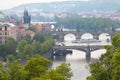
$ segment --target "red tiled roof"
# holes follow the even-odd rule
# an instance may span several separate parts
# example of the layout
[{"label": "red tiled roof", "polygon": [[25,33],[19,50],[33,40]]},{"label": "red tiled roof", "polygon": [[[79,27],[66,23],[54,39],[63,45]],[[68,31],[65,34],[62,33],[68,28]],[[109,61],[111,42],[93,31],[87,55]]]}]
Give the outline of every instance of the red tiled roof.
[{"label": "red tiled roof", "polygon": [[24,29],[25,28],[23,24],[20,24],[18,27],[18,29]]},{"label": "red tiled roof", "polygon": [[24,31],[23,34],[24,35],[29,34],[30,35],[34,34],[34,32],[30,30],[26,30],[28,31]]}]

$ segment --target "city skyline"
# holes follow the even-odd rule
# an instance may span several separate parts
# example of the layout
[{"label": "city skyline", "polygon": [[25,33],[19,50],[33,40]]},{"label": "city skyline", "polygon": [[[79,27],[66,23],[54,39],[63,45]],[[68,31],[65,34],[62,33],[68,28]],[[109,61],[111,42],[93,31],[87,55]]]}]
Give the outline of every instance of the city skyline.
[{"label": "city skyline", "polygon": [[31,3],[35,3],[46,2],[50,2],[63,1],[90,1],[88,0],[41,0],[43,1],[39,0],[2,0],[0,3],[0,10],[8,9],[13,7],[18,6],[22,4]]}]

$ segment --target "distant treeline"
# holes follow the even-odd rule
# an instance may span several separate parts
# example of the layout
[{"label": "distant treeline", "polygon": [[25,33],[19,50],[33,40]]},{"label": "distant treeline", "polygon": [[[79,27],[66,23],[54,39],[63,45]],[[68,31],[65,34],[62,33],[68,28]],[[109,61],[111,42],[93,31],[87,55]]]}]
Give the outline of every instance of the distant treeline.
[{"label": "distant treeline", "polygon": [[83,29],[87,30],[85,29],[90,30],[97,30],[95,29],[99,30],[97,29],[101,30],[108,29],[118,28],[120,25],[119,23],[108,18],[93,18],[95,17],[89,18],[75,17],[67,17],[63,18],[56,18],[57,23],[57,27],[61,27],[73,29],[78,29],[79,30]]}]

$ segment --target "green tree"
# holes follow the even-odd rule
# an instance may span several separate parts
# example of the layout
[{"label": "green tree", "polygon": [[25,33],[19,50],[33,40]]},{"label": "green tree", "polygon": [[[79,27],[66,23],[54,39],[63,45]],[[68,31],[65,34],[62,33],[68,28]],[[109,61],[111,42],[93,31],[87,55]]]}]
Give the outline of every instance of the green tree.
[{"label": "green tree", "polygon": [[41,43],[39,42],[34,42],[32,43],[33,51],[35,54],[42,54]]},{"label": "green tree", "polygon": [[[93,78],[93,80],[109,80],[106,69],[105,67],[100,64],[102,63],[97,62],[93,62],[95,63],[90,64],[90,71]],[[90,78],[91,78],[91,77],[90,76]],[[88,80],[89,80],[89,79],[88,78]]]},{"label": "green tree", "polygon": [[37,41],[41,43],[43,43],[45,41],[45,37],[39,33],[36,33],[33,38],[33,41]]},{"label": "green tree", "polygon": [[5,68],[4,69],[3,62],[0,62],[0,80],[11,80],[9,78],[9,74]]},{"label": "green tree", "polygon": [[4,58],[5,61],[7,56],[7,55],[14,54],[12,55],[16,55],[16,50],[17,42],[12,38],[7,38],[6,43],[4,44],[0,44],[0,55],[3,59]]},{"label": "green tree", "polygon": [[37,56],[34,57],[29,59],[27,62],[21,65],[22,64],[18,63],[18,61],[9,62],[7,63],[7,67],[3,66],[3,64],[4,63],[0,62],[0,80],[70,80],[70,79],[72,75],[71,71],[70,66],[71,65],[67,64],[64,63],[59,66],[55,69],[50,69],[50,66],[51,62],[47,59],[41,57],[37,55]]},{"label": "green tree", "polygon": [[112,59],[111,60],[112,68],[113,66],[112,73],[113,71],[112,77],[113,75],[112,80],[120,80],[120,76],[119,78],[120,74],[120,47],[116,49]]},{"label": "green tree", "polygon": [[38,78],[32,79],[35,80],[70,80],[71,76],[72,78],[72,73],[70,68],[70,64],[63,63],[59,66],[55,68],[57,69],[50,69],[45,72],[47,73],[45,73]]},{"label": "green tree", "polygon": [[119,42],[120,36],[119,38],[120,33],[119,33],[115,34],[115,35],[112,40],[112,44],[111,46],[107,46],[105,47],[106,51],[106,53],[102,55],[98,61],[90,64],[90,68],[91,76],[88,77],[87,80],[119,80],[120,78],[119,79],[120,73],[120,61],[119,63],[120,57],[120,47]]},{"label": "green tree", "polygon": [[6,53],[7,55],[12,54],[16,55],[14,54],[16,54],[16,50],[17,42],[16,43],[15,39],[11,38],[7,38],[5,45]]},{"label": "green tree", "polygon": [[45,74],[38,78],[32,79],[35,80],[69,80],[63,76],[59,73],[56,72],[56,70],[50,69],[50,70],[45,73]]},{"label": "green tree", "polygon": [[55,19],[57,20],[57,26],[58,28],[62,27],[72,29],[82,30],[80,29],[89,30],[99,30],[97,29],[102,30],[114,28],[118,28],[119,26],[120,25],[116,22],[108,18],[94,18],[96,17],[88,18],[83,18],[80,16],[67,16],[67,17]]},{"label": "green tree", "polygon": [[54,40],[50,37],[46,36],[48,37],[45,37],[45,41],[42,43],[41,47],[42,53],[45,53],[49,51],[53,48],[54,42]]},{"label": "green tree", "polygon": [[6,47],[5,44],[0,44],[0,58],[1,56],[2,60],[5,60],[5,58],[7,55],[6,51]]},{"label": "green tree", "polygon": [[[27,72],[22,69],[24,68],[17,63],[15,62],[12,63],[8,63],[7,66],[7,68],[3,66],[0,66],[0,80],[26,80],[27,74]],[[1,64],[0,63],[0,65],[1,65]]]},{"label": "green tree", "polygon": [[32,39],[30,35],[25,35],[22,39],[22,40],[26,40],[29,44],[32,42]]},{"label": "green tree", "polygon": [[8,69],[5,70],[7,70],[9,74],[8,74],[10,78],[9,80],[26,80],[27,78],[28,73],[24,70],[23,66],[22,66],[16,62],[12,62],[14,63],[8,63]]},{"label": "green tree", "polygon": [[114,47],[115,48],[119,48],[120,46],[120,33],[116,33],[113,38],[112,40],[112,44]]},{"label": "green tree", "polygon": [[29,60],[28,61],[25,65],[25,71],[29,72],[28,73],[28,75],[27,79],[29,80],[33,78],[39,77],[43,74],[48,70],[48,66],[50,65],[50,61],[46,59],[39,56],[35,56],[37,57],[32,58]]},{"label": "green tree", "polygon": [[24,52],[24,46],[28,44],[29,43],[25,40],[21,40],[18,44],[17,46],[17,50],[20,52]]},{"label": "green tree", "polygon": [[33,50],[33,49],[32,45],[28,44],[27,43],[24,47],[23,52],[25,55],[25,56],[29,56],[32,57],[34,55]]},{"label": "green tree", "polygon": [[11,54],[12,55],[8,55],[7,58],[7,62],[14,62],[15,60],[15,56]]},{"label": "green tree", "polygon": [[62,63],[60,66],[56,67],[56,72],[60,74],[65,77],[65,78],[70,79],[73,75],[71,71],[70,64]]}]

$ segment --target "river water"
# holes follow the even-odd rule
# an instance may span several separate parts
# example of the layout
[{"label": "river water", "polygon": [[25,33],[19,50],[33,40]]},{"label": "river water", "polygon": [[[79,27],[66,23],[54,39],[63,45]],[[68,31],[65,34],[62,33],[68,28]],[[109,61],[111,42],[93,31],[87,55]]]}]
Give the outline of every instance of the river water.
[{"label": "river water", "polygon": [[57,57],[53,60],[53,64],[52,67],[55,68],[55,67],[60,65],[61,63],[66,62],[64,63],[69,63],[72,65],[70,66],[72,70],[73,76],[71,79],[72,80],[86,80],[86,77],[90,75],[88,64],[94,61],[98,60],[98,58],[99,58],[101,54],[105,53],[107,51],[104,49],[100,49],[102,50],[96,50],[98,51],[91,52],[91,61],[88,63],[87,61],[86,63],[85,52],[80,51],[76,50],[73,50],[73,54],[72,55],[70,54],[67,55],[65,59],[63,56]]}]

